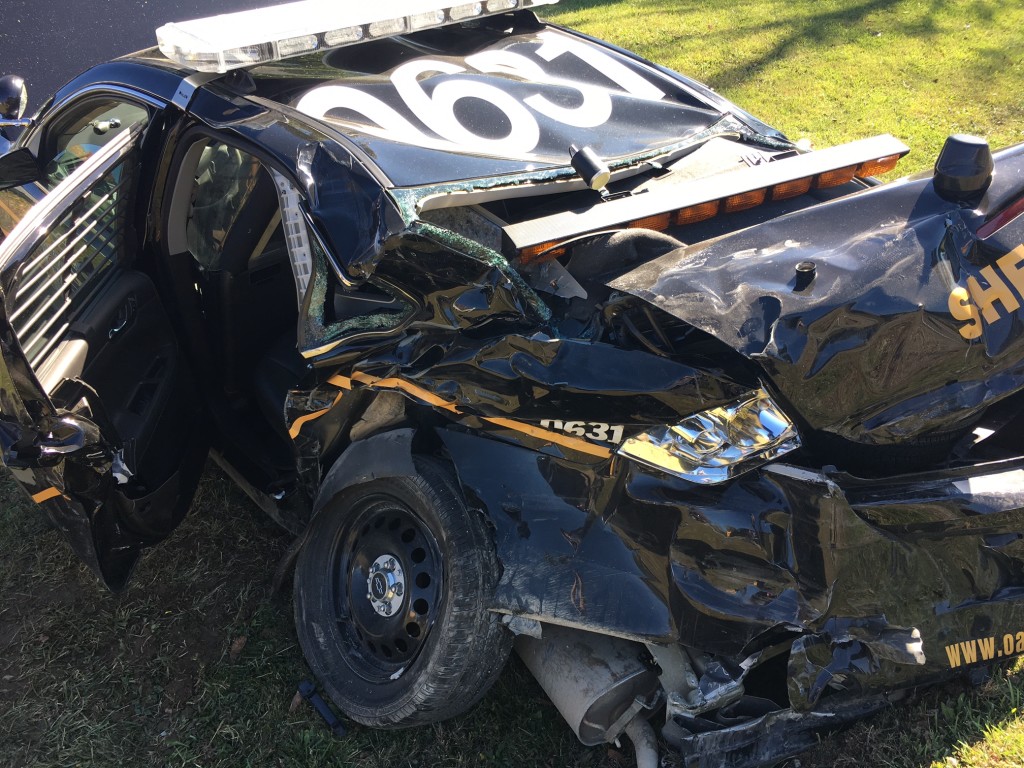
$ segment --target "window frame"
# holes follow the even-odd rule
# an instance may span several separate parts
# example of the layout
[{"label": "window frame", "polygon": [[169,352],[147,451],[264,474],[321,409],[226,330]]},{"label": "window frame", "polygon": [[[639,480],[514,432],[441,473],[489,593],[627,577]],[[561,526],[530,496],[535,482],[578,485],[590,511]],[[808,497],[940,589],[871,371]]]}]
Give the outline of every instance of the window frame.
[{"label": "window frame", "polygon": [[[249,154],[260,162],[265,170],[287,182],[298,196],[302,222],[307,232],[313,262],[305,294],[298,303],[298,321],[295,333],[296,349],[303,358],[310,360],[325,355],[339,347],[396,334],[412,323],[423,306],[415,297],[391,282],[374,277],[367,281],[411,306],[409,310],[396,325],[385,329],[340,331],[332,333],[310,313],[311,300],[315,293],[318,265],[313,251],[320,250],[325,255],[322,279],[332,284],[336,291],[356,286],[341,272],[336,254],[328,245],[310,212],[309,200],[303,185],[296,180],[294,173],[257,144],[239,135],[204,125],[195,125],[186,130],[170,150],[169,166],[161,215],[164,223],[165,255],[172,259],[187,253],[193,259],[186,231],[187,212],[200,152],[196,148],[216,141]],[[286,234],[290,270],[296,286],[302,278],[297,274],[289,240]],[[311,320],[325,333],[319,338],[312,338]],[[193,152],[196,156],[194,162],[187,160]]]},{"label": "window frame", "polygon": [[[147,132],[154,122],[153,118],[157,112],[167,109],[167,103],[146,93],[129,88],[110,84],[94,84],[81,89],[48,108],[35,125],[31,128],[22,145],[28,148],[35,156],[39,158],[44,141],[55,126],[59,126],[66,112],[79,109],[79,103],[104,98],[113,98],[128,102],[133,102],[149,110],[151,119],[145,127]],[[140,140],[140,144],[145,140],[145,136]]]},{"label": "window frame", "polygon": [[[52,132],[61,128],[69,118],[69,113],[80,114],[80,110],[92,101],[117,101],[137,106],[148,111],[148,117],[135,143],[140,150],[146,141],[160,111],[167,108],[167,103],[145,93],[116,85],[94,84],[77,91],[56,104],[51,105],[18,143],[29,150],[41,162],[41,151],[48,146],[53,146],[49,143]],[[24,190],[26,198],[33,198],[37,207],[58,185],[46,186],[45,176],[16,189]],[[6,237],[0,232],[0,244],[15,231],[19,222],[14,222]],[[37,187],[37,194],[28,190],[30,186]],[[45,163],[49,164],[52,158],[47,156]],[[30,208],[24,215],[29,215]]]}]

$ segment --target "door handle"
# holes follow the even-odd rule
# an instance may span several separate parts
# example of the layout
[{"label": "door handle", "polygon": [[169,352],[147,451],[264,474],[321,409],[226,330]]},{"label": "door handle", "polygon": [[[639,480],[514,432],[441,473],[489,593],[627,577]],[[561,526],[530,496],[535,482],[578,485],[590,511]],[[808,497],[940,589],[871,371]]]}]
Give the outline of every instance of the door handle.
[{"label": "door handle", "polygon": [[0,424],[0,440],[3,446],[3,459],[8,466],[22,468],[39,468],[56,466],[61,461],[73,455],[79,456],[89,464],[109,459],[110,452],[98,427],[88,419],[74,414],[63,413],[52,418],[48,417],[35,427],[28,427],[4,419]]},{"label": "door handle", "polygon": [[125,330],[134,318],[136,314],[137,302],[134,296],[128,299],[119,309],[114,323],[110,328],[108,332],[108,339],[112,340],[120,333]]},{"label": "door handle", "polygon": [[61,458],[67,455],[81,452],[94,447],[102,443],[102,438],[98,427],[86,418],[72,414],[63,414],[49,425],[50,429],[48,435],[40,438],[37,444],[41,458],[46,459]]},{"label": "door handle", "polygon": [[115,325],[112,326],[108,332],[108,339],[112,339],[127,327],[129,320],[126,314],[123,318],[119,318]]}]

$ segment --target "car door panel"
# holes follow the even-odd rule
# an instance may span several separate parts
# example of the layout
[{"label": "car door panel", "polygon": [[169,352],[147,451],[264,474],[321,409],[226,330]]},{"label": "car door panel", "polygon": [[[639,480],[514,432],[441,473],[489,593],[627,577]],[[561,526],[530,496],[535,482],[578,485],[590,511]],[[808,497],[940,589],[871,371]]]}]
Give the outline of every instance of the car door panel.
[{"label": "car door panel", "polygon": [[131,268],[138,245],[132,226],[135,196],[131,179],[137,170],[134,150],[138,130],[117,137],[79,164],[19,223],[0,247],[0,278],[4,291],[0,333],[3,360],[0,375],[0,447],[16,478],[57,523],[78,555],[115,591],[124,587],[141,551],[168,535],[185,513],[202,471],[207,445],[197,392],[155,288],[149,277]]},{"label": "car door panel", "polygon": [[85,340],[88,350],[80,377],[96,391],[125,448],[128,467],[147,471],[155,479],[168,475],[159,456],[180,453],[187,414],[197,410],[193,390],[183,368],[172,330],[151,280],[141,272],[125,270],[118,275],[70,326],[69,336]]}]

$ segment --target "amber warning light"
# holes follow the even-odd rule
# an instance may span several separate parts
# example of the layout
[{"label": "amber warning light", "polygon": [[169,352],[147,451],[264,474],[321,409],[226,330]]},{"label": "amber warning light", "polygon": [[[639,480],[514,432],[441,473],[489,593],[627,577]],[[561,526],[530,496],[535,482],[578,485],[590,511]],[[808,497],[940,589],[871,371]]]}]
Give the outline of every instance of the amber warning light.
[{"label": "amber warning light", "polygon": [[[662,212],[631,215],[636,209],[629,199],[594,207],[589,211],[555,215],[507,226],[505,231],[515,245],[521,263],[527,264],[550,260],[564,254],[567,241],[588,233],[613,228],[641,228],[659,231],[699,223],[717,216],[749,210],[770,201],[779,201],[805,194],[813,190],[839,186],[857,178],[866,178],[892,171],[909,149],[891,137],[881,136],[842,146],[819,151],[753,168],[747,172],[729,174],[718,187],[709,178],[696,193],[684,193],[684,205],[671,206],[666,202]],[[876,149],[886,152],[858,162],[843,162],[857,154],[863,155]],[[534,240],[535,233],[547,235]],[[776,178],[766,178],[770,172]]]}]

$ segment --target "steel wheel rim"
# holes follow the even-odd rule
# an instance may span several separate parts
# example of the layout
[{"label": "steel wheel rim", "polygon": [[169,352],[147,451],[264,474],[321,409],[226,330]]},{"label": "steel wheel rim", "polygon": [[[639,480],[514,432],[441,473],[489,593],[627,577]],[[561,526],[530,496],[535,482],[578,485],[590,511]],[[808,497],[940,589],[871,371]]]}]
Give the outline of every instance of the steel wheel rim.
[{"label": "steel wheel rim", "polygon": [[[336,542],[332,560],[334,567],[332,604],[347,662],[356,674],[371,683],[386,683],[398,679],[420,654],[440,613],[443,596],[443,576],[440,551],[436,538],[425,522],[400,500],[385,494],[375,494],[358,500]],[[395,560],[395,570],[390,573],[389,585],[402,584],[402,595],[374,595],[381,587],[380,570],[374,572],[373,566],[387,559]],[[384,614],[382,606],[385,601],[394,607],[390,614]]]}]

